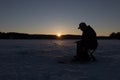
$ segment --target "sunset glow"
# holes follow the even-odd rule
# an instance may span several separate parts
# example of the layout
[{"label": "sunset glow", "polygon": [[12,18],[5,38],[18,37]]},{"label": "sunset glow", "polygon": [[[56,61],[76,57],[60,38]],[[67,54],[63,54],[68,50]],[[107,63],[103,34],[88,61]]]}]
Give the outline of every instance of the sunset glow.
[{"label": "sunset glow", "polygon": [[61,37],[61,34],[57,34],[57,37]]}]

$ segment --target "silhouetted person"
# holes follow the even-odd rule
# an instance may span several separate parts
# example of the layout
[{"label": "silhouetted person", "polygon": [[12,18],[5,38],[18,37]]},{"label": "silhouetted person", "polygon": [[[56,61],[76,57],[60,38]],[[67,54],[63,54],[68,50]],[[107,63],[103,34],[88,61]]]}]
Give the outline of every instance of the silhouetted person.
[{"label": "silhouetted person", "polygon": [[94,52],[98,45],[97,40],[96,33],[93,29],[93,27],[92,29],[89,25],[85,25],[87,24],[83,22],[81,24],[80,22],[78,29],[81,29],[83,33],[82,34],[82,40],[76,42],[77,44],[77,55],[74,57],[78,60],[83,61],[88,61],[92,58],[94,61],[95,59],[95,57],[91,54]]}]

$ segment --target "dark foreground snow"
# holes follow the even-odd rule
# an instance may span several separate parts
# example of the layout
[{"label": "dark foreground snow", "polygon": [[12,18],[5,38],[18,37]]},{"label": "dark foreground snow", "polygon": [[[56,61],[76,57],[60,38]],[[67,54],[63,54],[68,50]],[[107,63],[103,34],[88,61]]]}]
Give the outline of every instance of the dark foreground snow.
[{"label": "dark foreground snow", "polygon": [[67,56],[71,56],[75,55],[76,51],[76,49],[75,40],[0,40],[0,80],[120,80],[120,41],[116,40],[99,40],[99,46],[95,53],[93,54],[96,56],[97,60],[96,62],[81,64],[62,64],[58,63],[58,60],[62,58],[60,57]]}]

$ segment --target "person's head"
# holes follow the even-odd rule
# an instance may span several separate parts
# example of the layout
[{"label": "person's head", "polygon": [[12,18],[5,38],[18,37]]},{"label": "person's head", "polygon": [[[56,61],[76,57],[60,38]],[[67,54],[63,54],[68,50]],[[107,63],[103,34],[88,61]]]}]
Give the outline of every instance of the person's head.
[{"label": "person's head", "polygon": [[85,30],[87,26],[86,23],[82,22],[79,24],[78,30],[79,29],[81,29],[83,32]]}]

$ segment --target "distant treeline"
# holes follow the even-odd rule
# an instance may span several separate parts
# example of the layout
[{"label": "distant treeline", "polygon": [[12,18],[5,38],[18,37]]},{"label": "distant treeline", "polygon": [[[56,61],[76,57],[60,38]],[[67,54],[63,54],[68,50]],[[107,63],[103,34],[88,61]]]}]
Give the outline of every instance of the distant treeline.
[{"label": "distant treeline", "polygon": [[[10,32],[4,33],[6,32],[0,32],[0,39],[81,39],[81,35],[62,35],[60,38],[55,35],[51,35],[39,34],[34,34],[20,33],[14,32]],[[120,39],[120,32],[116,33],[111,33],[110,36],[98,36],[98,39]]]},{"label": "distant treeline", "polygon": [[116,39],[120,39],[120,32],[114,33],[116,32],[114,32],[110,34],[110,38]]},{"label": "distant treeline", "polygon": [[47,35],[39,34],[41,35],[35,34],[30,34],[24,33],[10,32],[6,33],[2,32],[0,32],[0,39],[55,39],[57,37],[54,35]]},{"label": "distant treeline", "polygon": [[82,37],[79,35],[62,35],[60,38],[55,35],[51,35],[39,34],[31,34],[23,33],[11,32],[3,33],[5,32],[0,32],[0,39],[79,39]]}]

